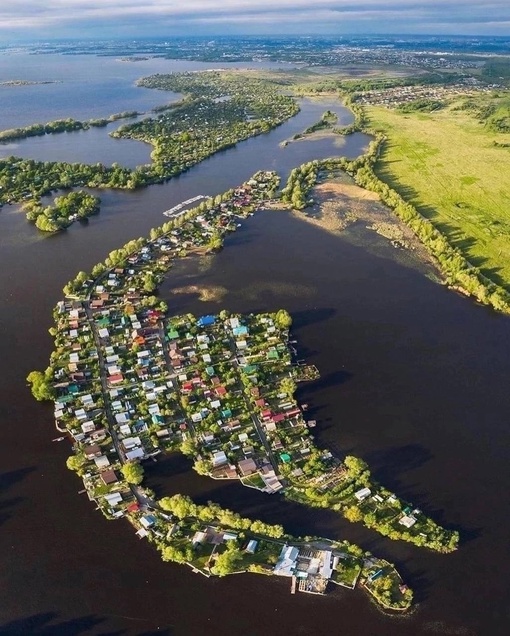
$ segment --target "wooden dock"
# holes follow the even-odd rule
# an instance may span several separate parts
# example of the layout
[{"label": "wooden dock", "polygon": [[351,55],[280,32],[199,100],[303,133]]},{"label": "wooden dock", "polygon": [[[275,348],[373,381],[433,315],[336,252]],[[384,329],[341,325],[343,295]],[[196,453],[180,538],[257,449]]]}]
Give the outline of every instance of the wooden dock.
[{"label": "wooden dock", "polygon": [[179,216],[179,214],[185,212],[184,208],[191,204],[204,199],[211,198],[205,195],[198,195],[191,198],[175,206],[170,209],[163,212],[163,216],[164,215],[168,217],[175,216]]}]

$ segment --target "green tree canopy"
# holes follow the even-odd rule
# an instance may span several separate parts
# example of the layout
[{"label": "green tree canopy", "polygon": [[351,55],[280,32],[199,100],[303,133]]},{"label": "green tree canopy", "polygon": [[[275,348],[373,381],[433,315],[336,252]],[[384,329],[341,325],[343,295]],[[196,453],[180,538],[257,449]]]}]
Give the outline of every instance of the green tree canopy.
[{"label": "green tree canopy", "polygon": [[164,510],[170,512],[180,519],[183,519],[187,517],[198,517],[199,508],[190,498],[184,495],[177,494],[170,497],[162,498],[159,503]]},{"label": "green tree canopy", "polygon": [[55,396],[55,391],[51,383],[51,379],[48,371],[45,373],[38,371],[33,371],[27,376],[27,380],[31,387],[31,392],[35,399],[39,401],[49,400],[53,400]]},{"label": "green tree canopy", "polygon": [[276,325],[281,329],[289,329],[292,324],[292,319],[289,313],[286,310],[282,309],[276,313],[275,318]]},{"label": "green tree canopy", "polygon": [[215,575],[224,576],[238,571],[241,562],[244,554],[238,549],[234,541],[229,541],[227,544],[227,549],[217,557],[215,564],[211,570]]},{"label": "green tree canopy", "polygon": [[81,477],[83,475],[84,471],[87,461],[83,454],[75,454],[77,455],[72,455],[66,460],[66,464],[68,469],[78,473]]},{"label": "green tree canopy", "polygon": [[129,484],[138,485],[142,482],[144,474],[144,470],[142,466],[137,462],[127,462],[122,466],[121,471],[124,477]]}]

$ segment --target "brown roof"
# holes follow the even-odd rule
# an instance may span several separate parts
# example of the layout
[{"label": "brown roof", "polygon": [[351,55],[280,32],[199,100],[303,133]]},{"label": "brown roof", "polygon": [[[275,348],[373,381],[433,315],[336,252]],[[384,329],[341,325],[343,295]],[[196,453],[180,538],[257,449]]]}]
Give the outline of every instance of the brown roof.
[{"label": "brown roof", "polygon": [[249,458],[239,461],[238,466],[240,471],[243,476],[249,475],[257,471],[257,467],[255,462],[252,458]]},{"label": "brown roof", "polygon": [[101,474],[101,478],[104,483],[105,484],[109,484],[114,483],[118,481],[117,475],[113,469],[108,469],[110,470],[103,471]]},{"label": "brown roof", "polygon": [[92,457],[101,453],[101,450],[98,444],[92,444],[85,447],[84,452],[87,457]]}]

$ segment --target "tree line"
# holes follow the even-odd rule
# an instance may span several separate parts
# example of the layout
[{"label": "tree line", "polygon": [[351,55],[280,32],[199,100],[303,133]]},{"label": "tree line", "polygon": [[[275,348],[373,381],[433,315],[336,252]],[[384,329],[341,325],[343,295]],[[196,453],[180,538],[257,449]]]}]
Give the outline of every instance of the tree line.
[{"label": "tree line", "polygon": [[37,123],[26,126],[0,131],[0,141],[9,141],[22,139],[37,136],[43,136],[49,134],[57,134],[65,132],[70,132],[82,130],[87,130],[93,127],[104,127],[113,122],[123,119],[131,118],[141,115],[136,111],[124,111],[124,112],[111,115],[106,118],[92,119],[84,121],[77,120],[70,118],[56,120],[45,123]]},{"label": "tree line", "polygon": [[222,526],[241,531],[249,531],[258,535],[264,535],[273,538],[282,538],[285,534],[283,527],[279,525],[268,524],[259,520],[253,520],[244,517],[228,509],[224,508],[213,502],[209,502],[205,505],[201,505],[195,504],[191,498],[185,495],[177,494],[170,497],[165,497],[159,500],[159,505],[163,510],[172,514],[180,520],[191,518],[196,519],[205,523],[217,523]]}]

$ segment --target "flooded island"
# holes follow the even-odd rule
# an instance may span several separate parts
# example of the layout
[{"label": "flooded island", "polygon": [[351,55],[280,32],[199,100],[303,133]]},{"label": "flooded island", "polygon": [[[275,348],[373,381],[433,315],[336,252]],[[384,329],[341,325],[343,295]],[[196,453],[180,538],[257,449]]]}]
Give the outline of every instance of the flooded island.
[{"label": "flooded island", "polygon": [[57,430],[73,440],[74,452],[67,465],[81,476],[87,494],[108,519],[128,518],[138,533],[156,546],[164,560],[187,564],[206,577],[248,572],[290,577],[292,592],[325,593],[329,581],[352,589],[363,586],[384,609],[408,610],[414,596],[393,565],[346,541],[288,535],[282,526],[245,518],[216,504],[198,505],[180,493],[158,499],[144,484],[143,461],[156,461],[161,453],[181,452],[191,458],[196,472],[218,480],[238,480],[244,485],[270,494],[277,493],[307,506],[331,509],[386,536],[442,552],[456,550],[459,533],[442,528],[420,511],[374,480],[365,461],[348,455],[342,459],[315,445],[312,434],[315,421],[306,419],[306,406],[295,399],[297,383],[317,380],[320,371],[297,358],[296,342],[290,338],[291,316],[283,309],[275,313],[240,315],[222,311],[217,315],[176,315],[156,296],[159,285],[177,258],[219,251],[225,235],[262,205],[270,205],[280,182],[276,173],[260,172],[239,188],[205,200],[192,210],[177,208],[165,224],[152,230],[149,238],[133,241],[113,252],[89,274],[82,272],[65,287],[65,298],[55,307],[55,348],[48,370],[28,375],[36,399],[54,399]]}]

